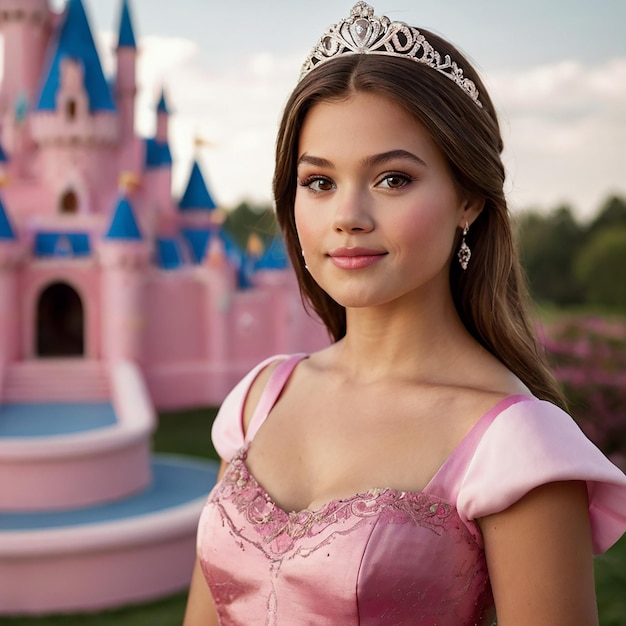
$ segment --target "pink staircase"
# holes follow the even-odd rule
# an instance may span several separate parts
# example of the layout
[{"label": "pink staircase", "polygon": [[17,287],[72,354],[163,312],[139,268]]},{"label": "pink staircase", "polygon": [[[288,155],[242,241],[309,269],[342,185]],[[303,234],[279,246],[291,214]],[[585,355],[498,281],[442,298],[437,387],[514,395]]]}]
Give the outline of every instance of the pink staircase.
[{"label": "pink staircase", "polygon": [[1,399],[4,404],[23,402],[51,402],[58,401],[91,402],[106,401],[112,396],[106,370],[102,361],[78,359],[40,359],[20,361],[7,366]]}]

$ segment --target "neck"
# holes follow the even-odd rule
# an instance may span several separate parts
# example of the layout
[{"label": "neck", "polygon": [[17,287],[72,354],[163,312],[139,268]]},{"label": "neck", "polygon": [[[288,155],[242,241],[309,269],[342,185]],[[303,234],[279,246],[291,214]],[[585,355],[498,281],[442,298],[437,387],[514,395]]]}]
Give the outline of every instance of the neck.
[{"label": "neck", "polygon": [[403,378],[407,376],[436,381],[442,379],[454,365],[477,349],[481,349],[465,328],[450,298],[418,303],[413,302],[409,306],[394,304],[377,307],[347,310],[347,335],[336,345],[348,370],[358,380],[377,380],[391,375]]}]

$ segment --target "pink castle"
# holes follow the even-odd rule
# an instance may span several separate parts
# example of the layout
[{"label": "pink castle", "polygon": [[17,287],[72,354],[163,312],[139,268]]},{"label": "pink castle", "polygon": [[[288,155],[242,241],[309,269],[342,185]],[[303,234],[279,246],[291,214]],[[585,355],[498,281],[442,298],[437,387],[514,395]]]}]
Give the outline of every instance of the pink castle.
[{"label": "pink castle", "polygon": [[[255,254],[238,250],[221,228],[219,214],[196,160],[183,196],[175,202],[171,190],[172,159],[168,143],[168,109],[164,93],[155,107],[156,135],[147,139],[134,135],[137,49],[128,0],[121,0],[116,74],[110,84],[105,78],[82,1],[69,0],[62,16],[51,12],[47,0],[0,0],[0,28],[5,40],[4,75],[0,97],[0,509],[0,614],[95,609],[148,599],[183,588],[189,580],[197,515],[214,478],[214,467],[172,459],[156,459],[148,452],[157,409],[216,404],[250,367],[269,354],[314,350],[327,340],[321,325],[305,313],[280,240]],[[187,500],[131,511],[133,502],[152,494],[157,501],[161,483],[177,493],[190,492]],[[67,415],[80,408],[74,423]]]}]

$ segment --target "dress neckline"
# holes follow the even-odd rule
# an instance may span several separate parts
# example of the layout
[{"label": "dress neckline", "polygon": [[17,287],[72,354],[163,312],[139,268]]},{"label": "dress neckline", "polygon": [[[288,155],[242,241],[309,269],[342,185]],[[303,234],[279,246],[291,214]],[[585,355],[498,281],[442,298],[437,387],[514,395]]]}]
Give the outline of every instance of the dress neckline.
[{"label": "dress neckline", "polygon": [[340,505],[345,505],[357,500],[373,500],[384,494],[400,497],[415,497],[426,493],[426,489],[415,491],[405,491],[390,487],[374,488],[359,491],[344,497],[332,498],[318,505],[310,505],[304,508],[289,511],[277,503],[273,497],[258,481],[245,462],[249,444],[240,449],[235,459],[245,473],[245,480],[255,488],[273,508],[286,516],[302,518],[311,515],[316,516],[322,516],[330,509],[335,509]]},{"label": "dress neckline", "polygon": [[[265,421],[297,364],[309,356],[305,354],[298,354],[280,363],[270,378],[254,412],[250,425],[255,425],[251,438],[249,429],[244,438],[244,445],[236,456],[245,472],[247,478],[271,506],[286,516],[320,515],[337,505],[349,503],[360,499],[374,497],[382,493],[393,494],[398,497],[408,496],[413,497],[425,494],[435,495],[444,484],[447,470],[463,460],[467,453],[473,450],[485,431],[497,416],[518,402],[533,400],[533,396],[521,394],[514,394],[504,397],[477,419],[453,450],[422,489],[405,491],[390,487],[374,487],[351,494],[345,497],[334,498],[315,506],[309,505],[305,508],[289,511],[281,506],[253,474],[246,463],[247,453],[256,433]],[[243,413],[240,417],[243,424]]]}]

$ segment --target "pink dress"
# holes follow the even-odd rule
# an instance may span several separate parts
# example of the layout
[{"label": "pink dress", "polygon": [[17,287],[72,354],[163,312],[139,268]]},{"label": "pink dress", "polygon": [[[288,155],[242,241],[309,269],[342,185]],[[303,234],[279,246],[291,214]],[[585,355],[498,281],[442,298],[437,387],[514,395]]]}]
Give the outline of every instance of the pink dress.
[{"label": "pink dress", "polygon": [[201,516],[198,533],[198,555],[222,625],[335,626],[489,626],[495,614],[480,530],[475,519],[507,508],[533,488],[554,480],[587,480],[595,552],[605,551],[626,530],[626,478],[582,433],[570,417],[550,403],[525,396],[509,396],[481,417],[422,492],[407,492],[386,488],[375,488],[342,500],[334,500],[316,509],[293,512],[282,511],[246,468],[247,448],[270,411],[294,367],[305,355],[296,355],[278,364],[263,394],[244,438],[241,415],[248,389],[261,369],[279,356],[262,363],[247,375],[224,401],[212,430],[215,448],[230,465],[221,482],[212,491]]}]

